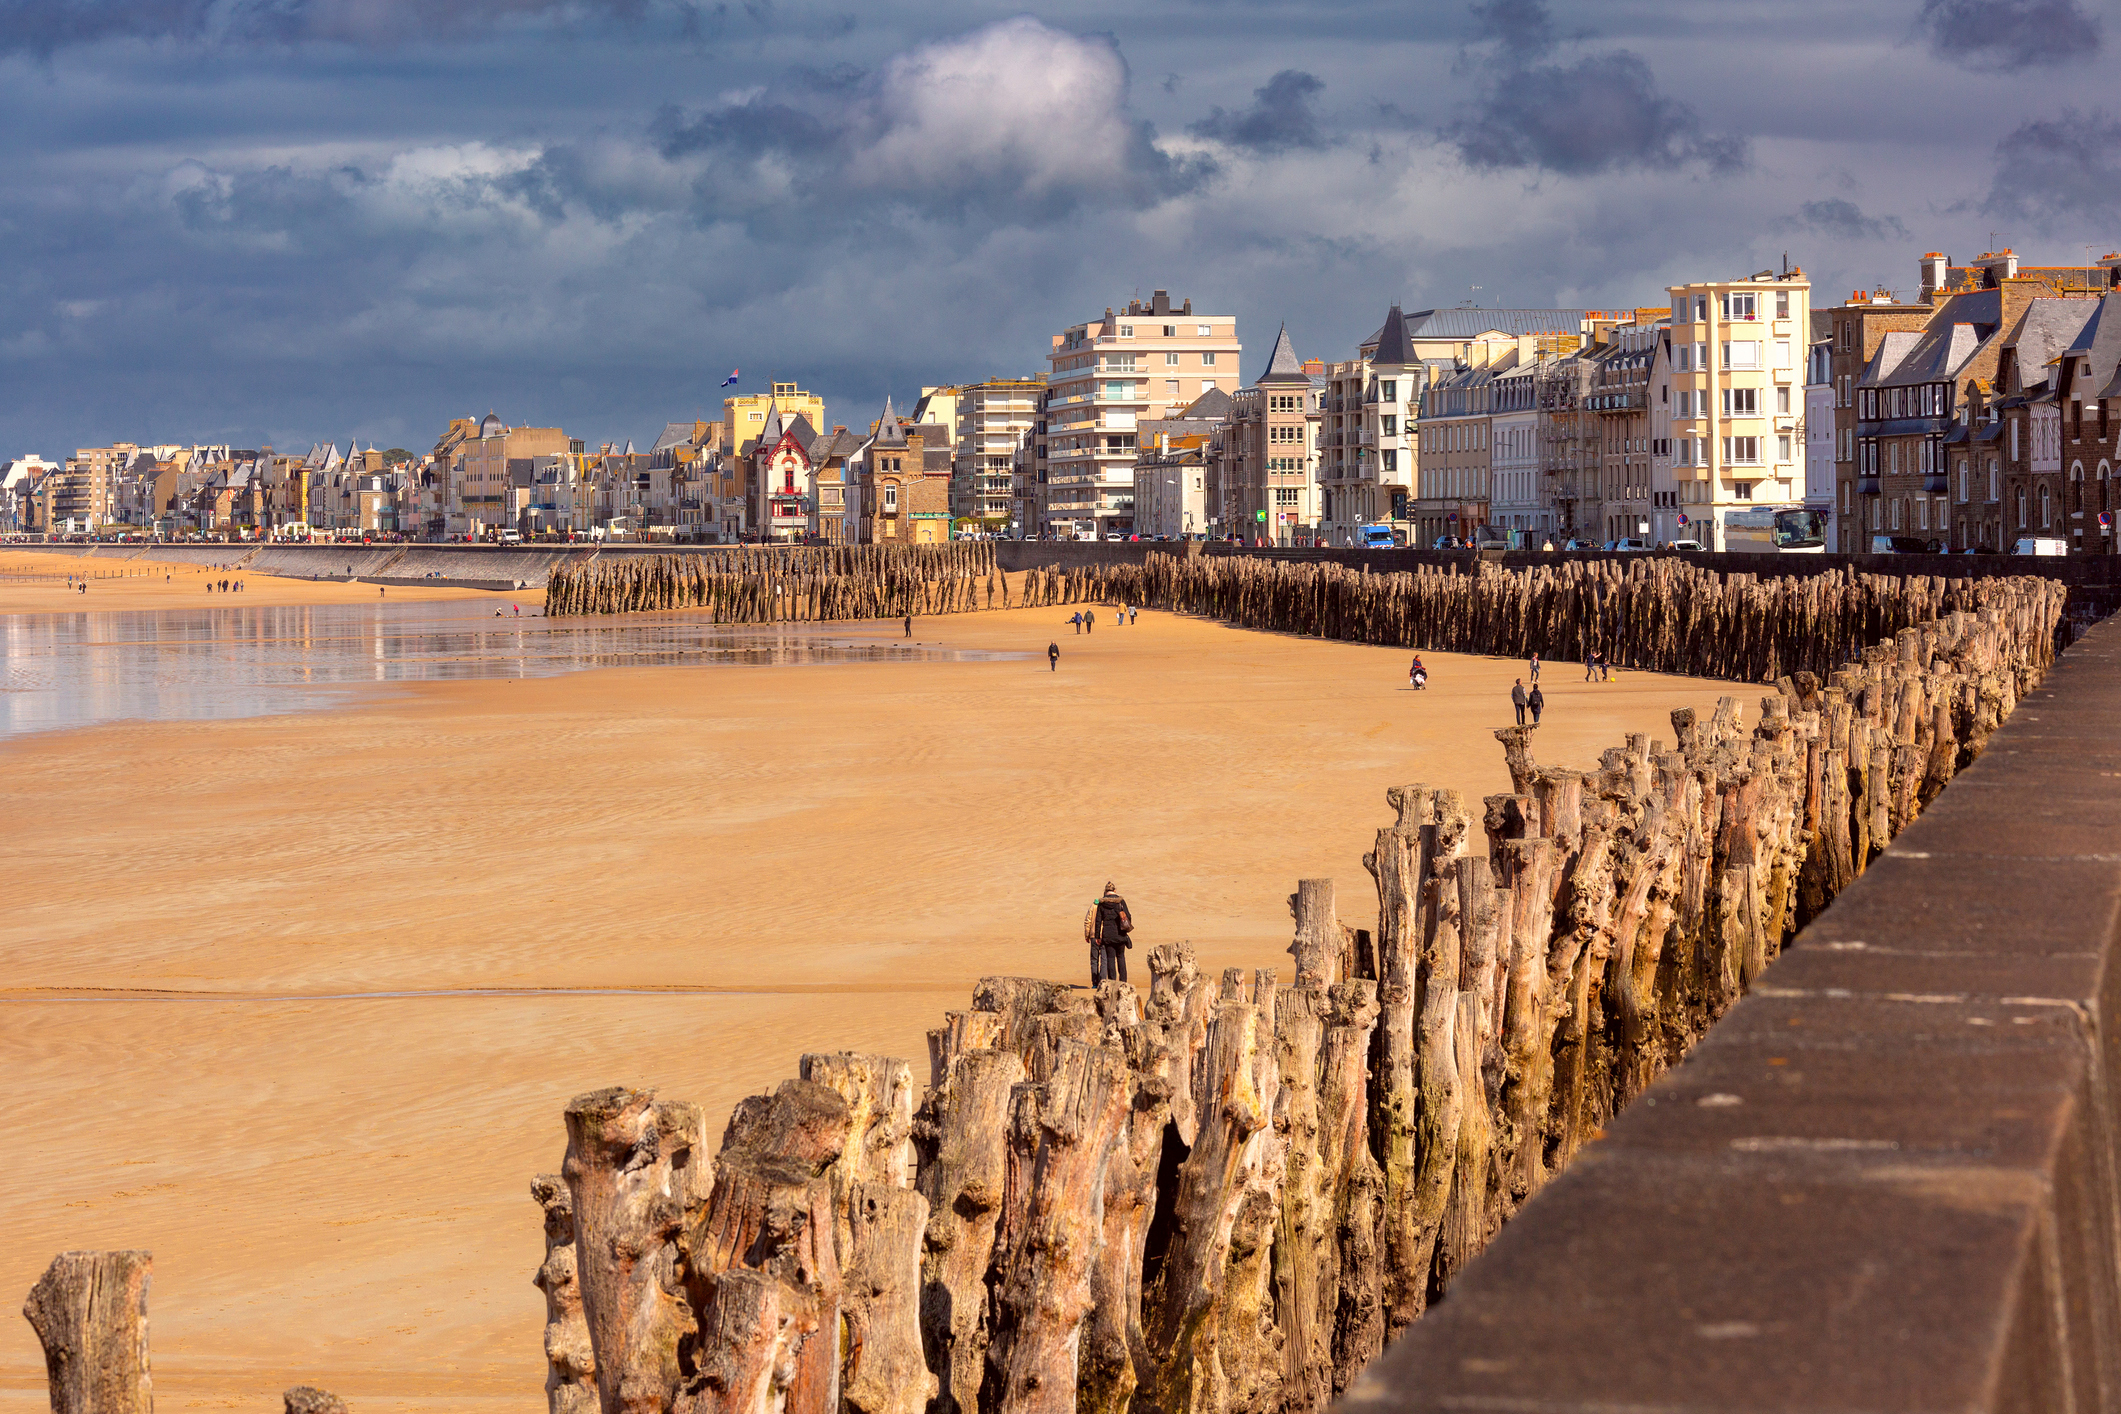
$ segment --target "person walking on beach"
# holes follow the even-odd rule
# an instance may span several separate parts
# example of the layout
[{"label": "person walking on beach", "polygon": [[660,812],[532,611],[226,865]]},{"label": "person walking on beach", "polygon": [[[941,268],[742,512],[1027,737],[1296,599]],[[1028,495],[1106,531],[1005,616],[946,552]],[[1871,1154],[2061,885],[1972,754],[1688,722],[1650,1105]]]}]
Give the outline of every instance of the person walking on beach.
[{"label": "person walking on beach", "polygon": [[1590,682],[1595,680],[1597,669],[1598,655],[1595,650],[1585,656],[1585,682]]},{"label": "person walking on beach", "polygon": [[1095,615],[1093,610],[1087,610],[1084,614],[1084,620],[1085,632],[1094,632]]},{"label": "person walking on beach", "polygon": [[1544,703],[1543,693],[1535,681],[1528,696],[1527,703],[1531,716],[1531,724],[1536,727],[1539,723]]},{"label": "person walking on beach", "polygon": [[1530,655],[1529,668],[1529,676],[1535,686],[1538,682],[1540,677],[1541,665],[1539,654],[1535,651]]},{"label": "person walking on beach", "polygon": [[1126,982],[1128,978],[1124,952],[1131,947],[1131,916],[1125,901],[1118,893],[1113,882],[1108,881],[1100,898],[1093,904],[1085,921],[1086,940],[1091,944],[1092,988],[1107,980]]},{"label": "person walking on beach", "polygon": [[1598,657],[1598,662],[1601,681],[1609,681],[1611,668],[1610,658],[1605,652],[1601,651]]},{"label": "person walking on beach", "polygon": [[1049,642],[1048,654],[1049,660],[1049,670],[1057,673],[1057,663],[1060,653],[1057,642]]},{"label": "person walking on beach", "polygon": [[1410,688],[1414,690],[1425,690],[1427,672],[1417,653],[1413,658],[1410,668]]},{"label": "person walking on beach", "polygon": [[904,636],[910,639],[912,631],[912,617],[909,612],[904,619]]},{"label": "person walking on beach", "polygon": [[1130,627],[1134,623],[1138,621],[1138,606],[1128,609]]},{"label": "person walking on beach", "polygon": [[1521,677],[1514,681],[1511,697],[1516,717],[1516,725],[1521,726],[1525,725],[1528,699]]},{"label": "person walking on beach", "polygon": [[1071,617],[1069,621],[1074,627],[1075,634],[1079,636],[1082,632],[1082,624],[1083,616],[1081,611],[1076,611]]}]

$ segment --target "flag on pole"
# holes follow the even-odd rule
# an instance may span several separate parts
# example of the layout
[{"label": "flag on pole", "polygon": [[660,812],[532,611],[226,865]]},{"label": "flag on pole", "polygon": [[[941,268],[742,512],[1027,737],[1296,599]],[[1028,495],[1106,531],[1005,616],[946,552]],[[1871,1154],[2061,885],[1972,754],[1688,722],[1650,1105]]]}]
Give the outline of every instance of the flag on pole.
[{"label": "flag on pole", "polygon": [[725,387],[734,385],[738,382],[740,369],[732,369],[731,374],[723,382],[721,386]]}]

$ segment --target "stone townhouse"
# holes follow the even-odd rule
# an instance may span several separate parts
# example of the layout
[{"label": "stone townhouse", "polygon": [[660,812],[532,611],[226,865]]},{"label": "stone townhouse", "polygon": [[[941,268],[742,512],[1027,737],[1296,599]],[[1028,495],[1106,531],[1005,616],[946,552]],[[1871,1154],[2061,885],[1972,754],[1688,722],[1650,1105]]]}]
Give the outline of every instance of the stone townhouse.
[{"label": "stone townhouse", "polygon": [[[1992,548],[2007,549],[2020,538],[2060,538],[2075,552],[2111,552],[2115,499],[2111,483],[2116,457],[2110,398],[2121,395],[2116,375],[2121,350],[2121,313],[2106,317],[2121,291],[2088,302],[2076,299],[2034,300],[2001,358],[1992,394],[1991,459],[2001,461],[2001,527]],[[2121,257],[2109,257],[2115,270],[2121,270]]]},{"label": "stone townhouse", "polygon": [[855,544],[855,531],[848,519],[848,494],[850,487],[850,468],[865,440],[842,425],[836,425],[831,432],[815,439],[808,450],[810,465],[808,534],[822,544],[833,545]]},{"label": "stone townhouse", "polygon": [[1601,543],[1631,538],[1648,540],[1652,533],[1652,412],[1651,371],[1668,328],[1662,321],[1663,310],[1638,311],[1635,322],[1605,330],[1601,342],[1585,355],[1592,366],[1587,401],[1597,420],[1598,471],[1592,487],[1597,497],[1596,537]]},{"label": "stone townhouse", "polygon": [[884,410],[852,462],[851,512],[856,525],[854,544],[947,544],[951,528],[951,493],[955,459],[950,430],[939,424],[904,425],[888,397]]},{"label": "stone townhouse", "polygon": [[[1284,545],[1313,540],[1318,519],[1318,489],[1314,471],[1314,423],[1312,379],[1297,356],[1284,326],[1279,332],[1266,366],[1252,385],[1229,392],[1225,424],[1214,447],[1212,478],[1217,484],[1212,496],[1214,529],[1252,544]],[[1213,389],[1195,403],[1223,393]]]},{"label": "stone townhouse", "polygon": [[1551,360],[1542,359],[1501,370],[1492,383],[1490,499],[1489,524],[1506,535],[1512,546],[1537,548],[1552,531],[1552,509],[1541,499],[1539,441],[1539,391],[1541,379],[1550,373]]},{"label": "stone townhouse", "polygon": [[2020,439],[2028,435],[2048,363],[2067,350],[2091,312],[2088,302],[2111,284],[2110,267],[2023,267],[2007,248],[1956,266],[1941,252],[1928,252],[1919,260],[1919,299],[1904,303],[1886,291],[1855,292],[1845,304],[1823,311],[1834,419],[1836,549],[1853,554],[1891,536],[1955,549],[2002,548],[2019,533],[2015,495],[2025,493],[2027,523],[2037,523],[2039,504],[2029,442],[2021,440],[2019,458],[2010,456],[2008,407],[2027,409]]}]

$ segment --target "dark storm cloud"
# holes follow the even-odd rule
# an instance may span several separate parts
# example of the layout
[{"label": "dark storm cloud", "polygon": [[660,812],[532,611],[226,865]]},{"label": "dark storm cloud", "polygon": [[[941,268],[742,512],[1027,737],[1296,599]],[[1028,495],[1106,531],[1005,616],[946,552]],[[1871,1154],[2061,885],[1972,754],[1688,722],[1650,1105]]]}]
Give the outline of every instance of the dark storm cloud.
[{"label": "dark storm cloud", "polygon": [[1531,169],[1575,177],[1631,168],[1702,167],[1719,174],[1740,170],[1748,161],[1748,144],[1740,137],[1709,133],[1692,107],[1661,92],[1649,64],[1635,52],[1619,49],[1586,55],[1572,62],[1536,62],[1553,51],[1558,41],[1543,0],[1485,0],[1472,6],[1475,45],[1489,45],[1486,55],[1461,60],[1480,76],[1471,115],[1447,126],[1440,136],[1470,168],[1483,172]]},{"label": "dark storm cloud", "polygon": [[1278,153],[1298,149],[1319,149],[1327,145],[1313,101],[1326,85],[1315,76],[1300,70],[1286,69],[1275,74],[1266,85],[1255,90],[1253,104],[1232,113],[1216,105],[1207,117],[1188,128],[1196,136],[1261,153]]},{"label": "dark storm cloud", "polygon": [[194,43],[285,44],[313,41],[389,44],[441,36],[477,35],[507,21],[523,18],[641,18],[647,0],[0,0],[0,53],[21,52],[49,55],[62,49],[112,39],[169,40]]},{"label": "dark storm cloud", "polygon": [[2101,21],[2085,12],[2076,0],[1925,0],[1915,24],[1935,55],[1977,72],[2012,73],[2035,67],[2050,67],[2091,59],[2101,48],[2103,28]]},{"label": "dark storm cloud", "polygon": [[[2111,223],[2121,216],[2121,122],[2097,110],[2085,114],[2067,109],[2060,118],[2027,121],[2002,139],[1996,147],[1997,169],[1981,211],[1994,215],[2028,218],[2046,230],[2078,222]],[[2113,239],[2110,227],[2103,239]]]},{"label": "dark storm cloud", "polygon": [[1794,214],[1775,223],[1776,230],[1787,232],[1813,232],[1851,241],[1891,238],[1905,240],[1908,235],[1907,229],[1897,216],[1869,217],[1853,202],[1839,198],[1825,198],[1806,202]]}]

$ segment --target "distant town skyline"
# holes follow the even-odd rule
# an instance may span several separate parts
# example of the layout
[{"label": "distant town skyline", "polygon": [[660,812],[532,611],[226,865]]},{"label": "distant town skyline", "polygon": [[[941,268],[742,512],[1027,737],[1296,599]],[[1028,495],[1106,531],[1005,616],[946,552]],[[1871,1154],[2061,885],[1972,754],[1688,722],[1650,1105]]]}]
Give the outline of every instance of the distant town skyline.
[{"label": "distant town skyline", "polygon": [[2121,244],[2120,120],[2099,108],[2105,20],[2082,0],[1916,0],[1855,10],[1799,0],[1775,24],[1657,0],[1623,8],[1502,0],[1419,6],[1073,6],[1065,11],[888,3],[843,14],[804,4],[711,11],[654,0],[58,1],[0,9],[0,111],[14,140],[1,152],[0,455],[53,455],[115,439],[301,447],[330,438],[422,450],[455,418],[486,413],[624,444],[683,416],[714,417],[728,369],[801,382],[850,425],[924,385],[1039,372],[1052,332],[1161,286],[1229,314],[1258,355],[1284,322],[1301,356],[1345,359],[1390,306],[1616,307],[1657,300],[1666,284],[1800,262],[1824,302],[1858,286],[1911,287],[1908,252],[1941,248],[1958,261],[2002,244],[2043,265],[2090,261]]}]

